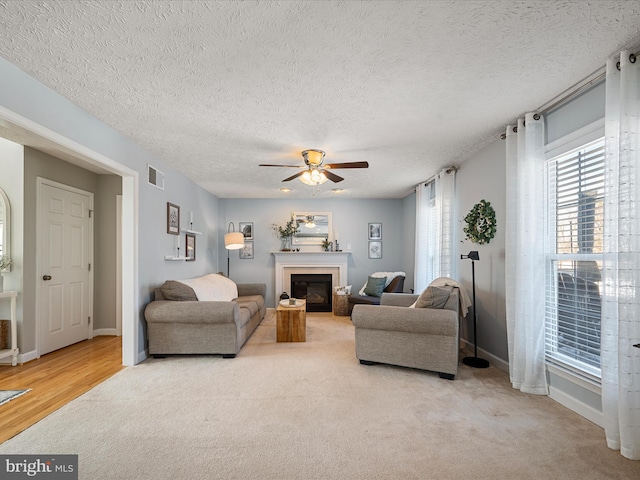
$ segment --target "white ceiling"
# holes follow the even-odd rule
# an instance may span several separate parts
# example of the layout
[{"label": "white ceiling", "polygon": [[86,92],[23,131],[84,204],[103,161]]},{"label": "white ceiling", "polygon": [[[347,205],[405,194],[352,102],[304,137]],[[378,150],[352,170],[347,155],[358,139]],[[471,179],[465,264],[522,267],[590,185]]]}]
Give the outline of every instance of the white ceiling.
[{"label": "white ceiling", "polygon": [[300,151],[310,148],[325,149],[328,162],[369,161],[369,170],[333,170],[346,179],[338,185],[327,182],[318,191],[295,180],[288,183],[293,197],[328,197],[335,186],[345,188],[344,197],[402,198],[441,167],[459,163],[498,138],[505,126],[526,111],[535,110],[603,66],[608,56],[622,48],[640,44],[640,2],[607,0],[539,1],[496,0],[468,1],[148,1],[0,1],[0,55],[115,129],[221,198],[281,198],[281,180],[296,172],[292,169],[258,167],[259,163],[301,164]]}]

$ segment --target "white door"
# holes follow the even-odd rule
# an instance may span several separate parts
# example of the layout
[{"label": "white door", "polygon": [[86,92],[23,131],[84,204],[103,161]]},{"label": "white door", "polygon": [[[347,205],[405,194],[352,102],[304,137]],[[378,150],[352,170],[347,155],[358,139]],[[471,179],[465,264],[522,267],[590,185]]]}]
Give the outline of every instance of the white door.
[{"label": "white door", "polygon": [[39,354],[42,355],[91,337],[92,293],[91,289],[92,233],[90,213],[93,200],[92,194],[51,182],[40,181],[39,196],[39,279],[38,306],[39,328]]}]

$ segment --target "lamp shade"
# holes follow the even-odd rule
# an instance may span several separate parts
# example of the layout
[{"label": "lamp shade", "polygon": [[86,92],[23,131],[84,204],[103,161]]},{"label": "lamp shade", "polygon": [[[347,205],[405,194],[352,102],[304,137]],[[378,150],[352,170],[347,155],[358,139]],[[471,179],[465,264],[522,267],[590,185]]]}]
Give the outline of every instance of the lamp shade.
[{"label": "lamp shade", "polygon": [[235,250],[240,249],[244,247],[244,236],[242,232],[230,232],[224,235],[225,248],[229,250]]}]

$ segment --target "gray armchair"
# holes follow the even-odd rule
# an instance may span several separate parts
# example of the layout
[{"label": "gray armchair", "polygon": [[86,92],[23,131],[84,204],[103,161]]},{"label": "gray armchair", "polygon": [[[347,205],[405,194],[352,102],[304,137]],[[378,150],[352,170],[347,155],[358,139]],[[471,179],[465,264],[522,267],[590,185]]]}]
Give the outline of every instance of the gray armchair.
[{"label": "gray armchair", "polygon": [[444,287],[452,290],[443,309],[421,308],[408,308],[420,295],[383,293],[379,306],[355,304],[352,314],[352,320],[355,327],[355,344],[356,356],[363,365],[381,363],[420,369],[437,372],[441,378],[453,380],[457,373],[459,346],[459,302],[457,290],[452,287]]}]

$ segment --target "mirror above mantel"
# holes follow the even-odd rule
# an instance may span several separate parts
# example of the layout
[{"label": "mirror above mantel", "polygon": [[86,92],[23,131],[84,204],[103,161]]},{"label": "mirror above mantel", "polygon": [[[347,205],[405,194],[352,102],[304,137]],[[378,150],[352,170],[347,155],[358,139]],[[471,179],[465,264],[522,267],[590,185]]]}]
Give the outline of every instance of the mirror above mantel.
[{"label": "mirror above mantel", "polygon": [[[11,257],[10,241],[11,237],[10,229],[11,225],[11,211],[9,199],[4,191],[0,188],[0,257],[4,256]],[[11,271],[11,265],[10,264],[4,271]]]},{"label": "mirror above mantel", "polygon": [[321,246],[325,240],[331,240],[332,224],[332,216],[331,212],[291,212],[298,226],[298,232],[293,236],[292,244],[299,246]]}]

